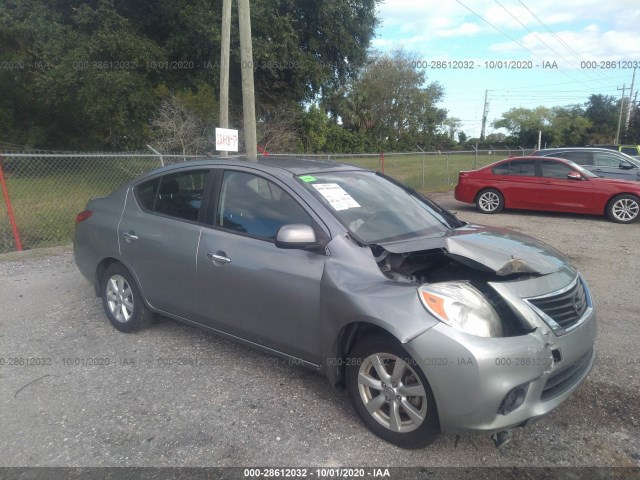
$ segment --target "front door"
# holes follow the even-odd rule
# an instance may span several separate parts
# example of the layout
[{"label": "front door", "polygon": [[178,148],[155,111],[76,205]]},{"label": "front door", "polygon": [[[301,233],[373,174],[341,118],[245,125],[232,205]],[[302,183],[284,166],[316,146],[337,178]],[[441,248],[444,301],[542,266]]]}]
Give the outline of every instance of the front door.
[{"label": "front door", "polygon": [[276,181],[241,170],[226,170],[223,175],[211,227],[203,229],[198,255],[197,289],[198,313],[201,322],[244,339],[316,364],[320,361],[319,341],[320,333],[320,286],[325,260],[325,254],[277,248],[274,243],[276,233],[282,225],[295,223],[314,224],[312,217],[286,189]]},{"label": "front door", "polygon": [[569,178],[567,175],[572,172],[579,173],[569,166],[562,162],[550,160],[541,160],[541,186],[540,195],[541,207],[553,210],[557,209],[562,211],[579,213],[592,210],[593,198],[593,186],[591,182],[587,180],[578,180]]}]

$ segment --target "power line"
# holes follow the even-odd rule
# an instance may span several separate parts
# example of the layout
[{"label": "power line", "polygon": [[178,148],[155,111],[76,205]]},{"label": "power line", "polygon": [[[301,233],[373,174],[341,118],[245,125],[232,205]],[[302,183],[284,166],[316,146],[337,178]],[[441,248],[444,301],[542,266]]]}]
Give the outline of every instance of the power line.
[{"label": "power line", "polygon": [[[537,33],[532,30],[497,0],[494,0],[500,7],[516,21],[523,27],[528,31],[535,36],[535,38],[543,44],[563,60],[569,63],[571,62],[551,46],[542,39]],[[594,80],[596,79],[590,75],[586,75]]]},{"label": "power line", "polygon": [[[541,57],[530,49],[526,47],[509,35],[494,25],[479,14],[467,6],[459,0],[455,1],[473,14],[489,25],[501,34],[506,37],[531,54],[539,59],[544,62],[546,60]],[[583,83],[565,72],[560,72],[564,75],[579,83]]]},{"label": "power line", "polygon": [[[584,61],[581,55],[568,44],[560,37],[537,16],[522,0],[518,0],[521,5],[530,13],[532,17],[536,19],[553,37],[580,61]],[[596,71],[596,73],[600,73],[601,77],[603,74]]]}]

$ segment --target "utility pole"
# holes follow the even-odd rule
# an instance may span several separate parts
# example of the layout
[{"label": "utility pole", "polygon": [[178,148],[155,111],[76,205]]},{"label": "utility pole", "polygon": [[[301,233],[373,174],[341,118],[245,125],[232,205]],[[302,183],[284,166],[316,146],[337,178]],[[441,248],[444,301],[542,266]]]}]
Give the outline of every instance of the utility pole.
[{"label": "utility pole", "polygon": [[631,85],[629,95],[629,100],[627,108],[625,125],[625,129],[628,129],[630,118],[632,106],[632,99],[636,73],[636,68],[634,68]]},{"label": "utility pole", "polygon": [[485,90],[484,105],[483,110],[482,123],[480,139],[483,140],[485,139],[486,121],[487,121],[488,113],[488,90]]},{"label": "utility pole", "polygon": [[[625,92],[626,86],[627,85],[623,84],[621,100],[619,116],[617,130],[614,144],[618,145],[619,143],[619,138],[621,125],[623,109],[624,109],[625,97]],[[616,89],[620,90],[619,88]]]},{"label": "utility pole", "polygon": [[246,156],[249,161],[257,161],[257,147],[256,128],[255,109],[254,86],[252,46],[249,0],[238,0],[239,29],[240,33],[241,65],[243,106],[244,131]]},{"label": "utility pole", "polygon": [[[220,94],[219,117],[219,123],[221,128],[228,128],[229,124],[228,120],[229,108],[229,75],[230,53],[231,8],[232,0],[223,0],[222,24],[221,33],[221,50],[220,73]],[[222,157],[228,157],[228,151],[221,151]]]}]

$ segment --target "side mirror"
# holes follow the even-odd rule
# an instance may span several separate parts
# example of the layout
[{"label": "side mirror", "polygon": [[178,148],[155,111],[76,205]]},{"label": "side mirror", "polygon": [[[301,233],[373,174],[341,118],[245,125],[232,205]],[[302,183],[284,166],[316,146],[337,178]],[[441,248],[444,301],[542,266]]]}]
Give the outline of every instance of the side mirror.
[{"label": "side mirror", "polygon": [[275,243],[276,247],[284,249],[301,249],[306,250],[318,247],[317,237],[314,230],[311,226],[303,224],[291,224],[280,227],[277,233]]},{"label": "side mirror", "polygon": [[571,180],[582,180],[583,176],[579,173],[574,171],[567,173],[567,178]]},{"label": "side mirror", "polygon": [[634,165],[627,161],[624,161],[619,164],[619,168],[622,169],[626,170],[633,169],[634,167]]}]

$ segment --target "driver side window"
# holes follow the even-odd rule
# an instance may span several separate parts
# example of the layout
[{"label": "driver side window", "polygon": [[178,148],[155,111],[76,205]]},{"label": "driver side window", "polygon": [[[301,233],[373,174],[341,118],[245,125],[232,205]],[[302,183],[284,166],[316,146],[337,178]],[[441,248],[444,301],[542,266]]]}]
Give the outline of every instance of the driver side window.
[{"label": "driver side window", "polygon": [[295,199],[276,184],[262,177],[239,171],[225,171],[218,206],[216,225],[221,228],[269,240],[274,240],[280,227],[289,224],[305,224],[313,227],[313,220]]}]

